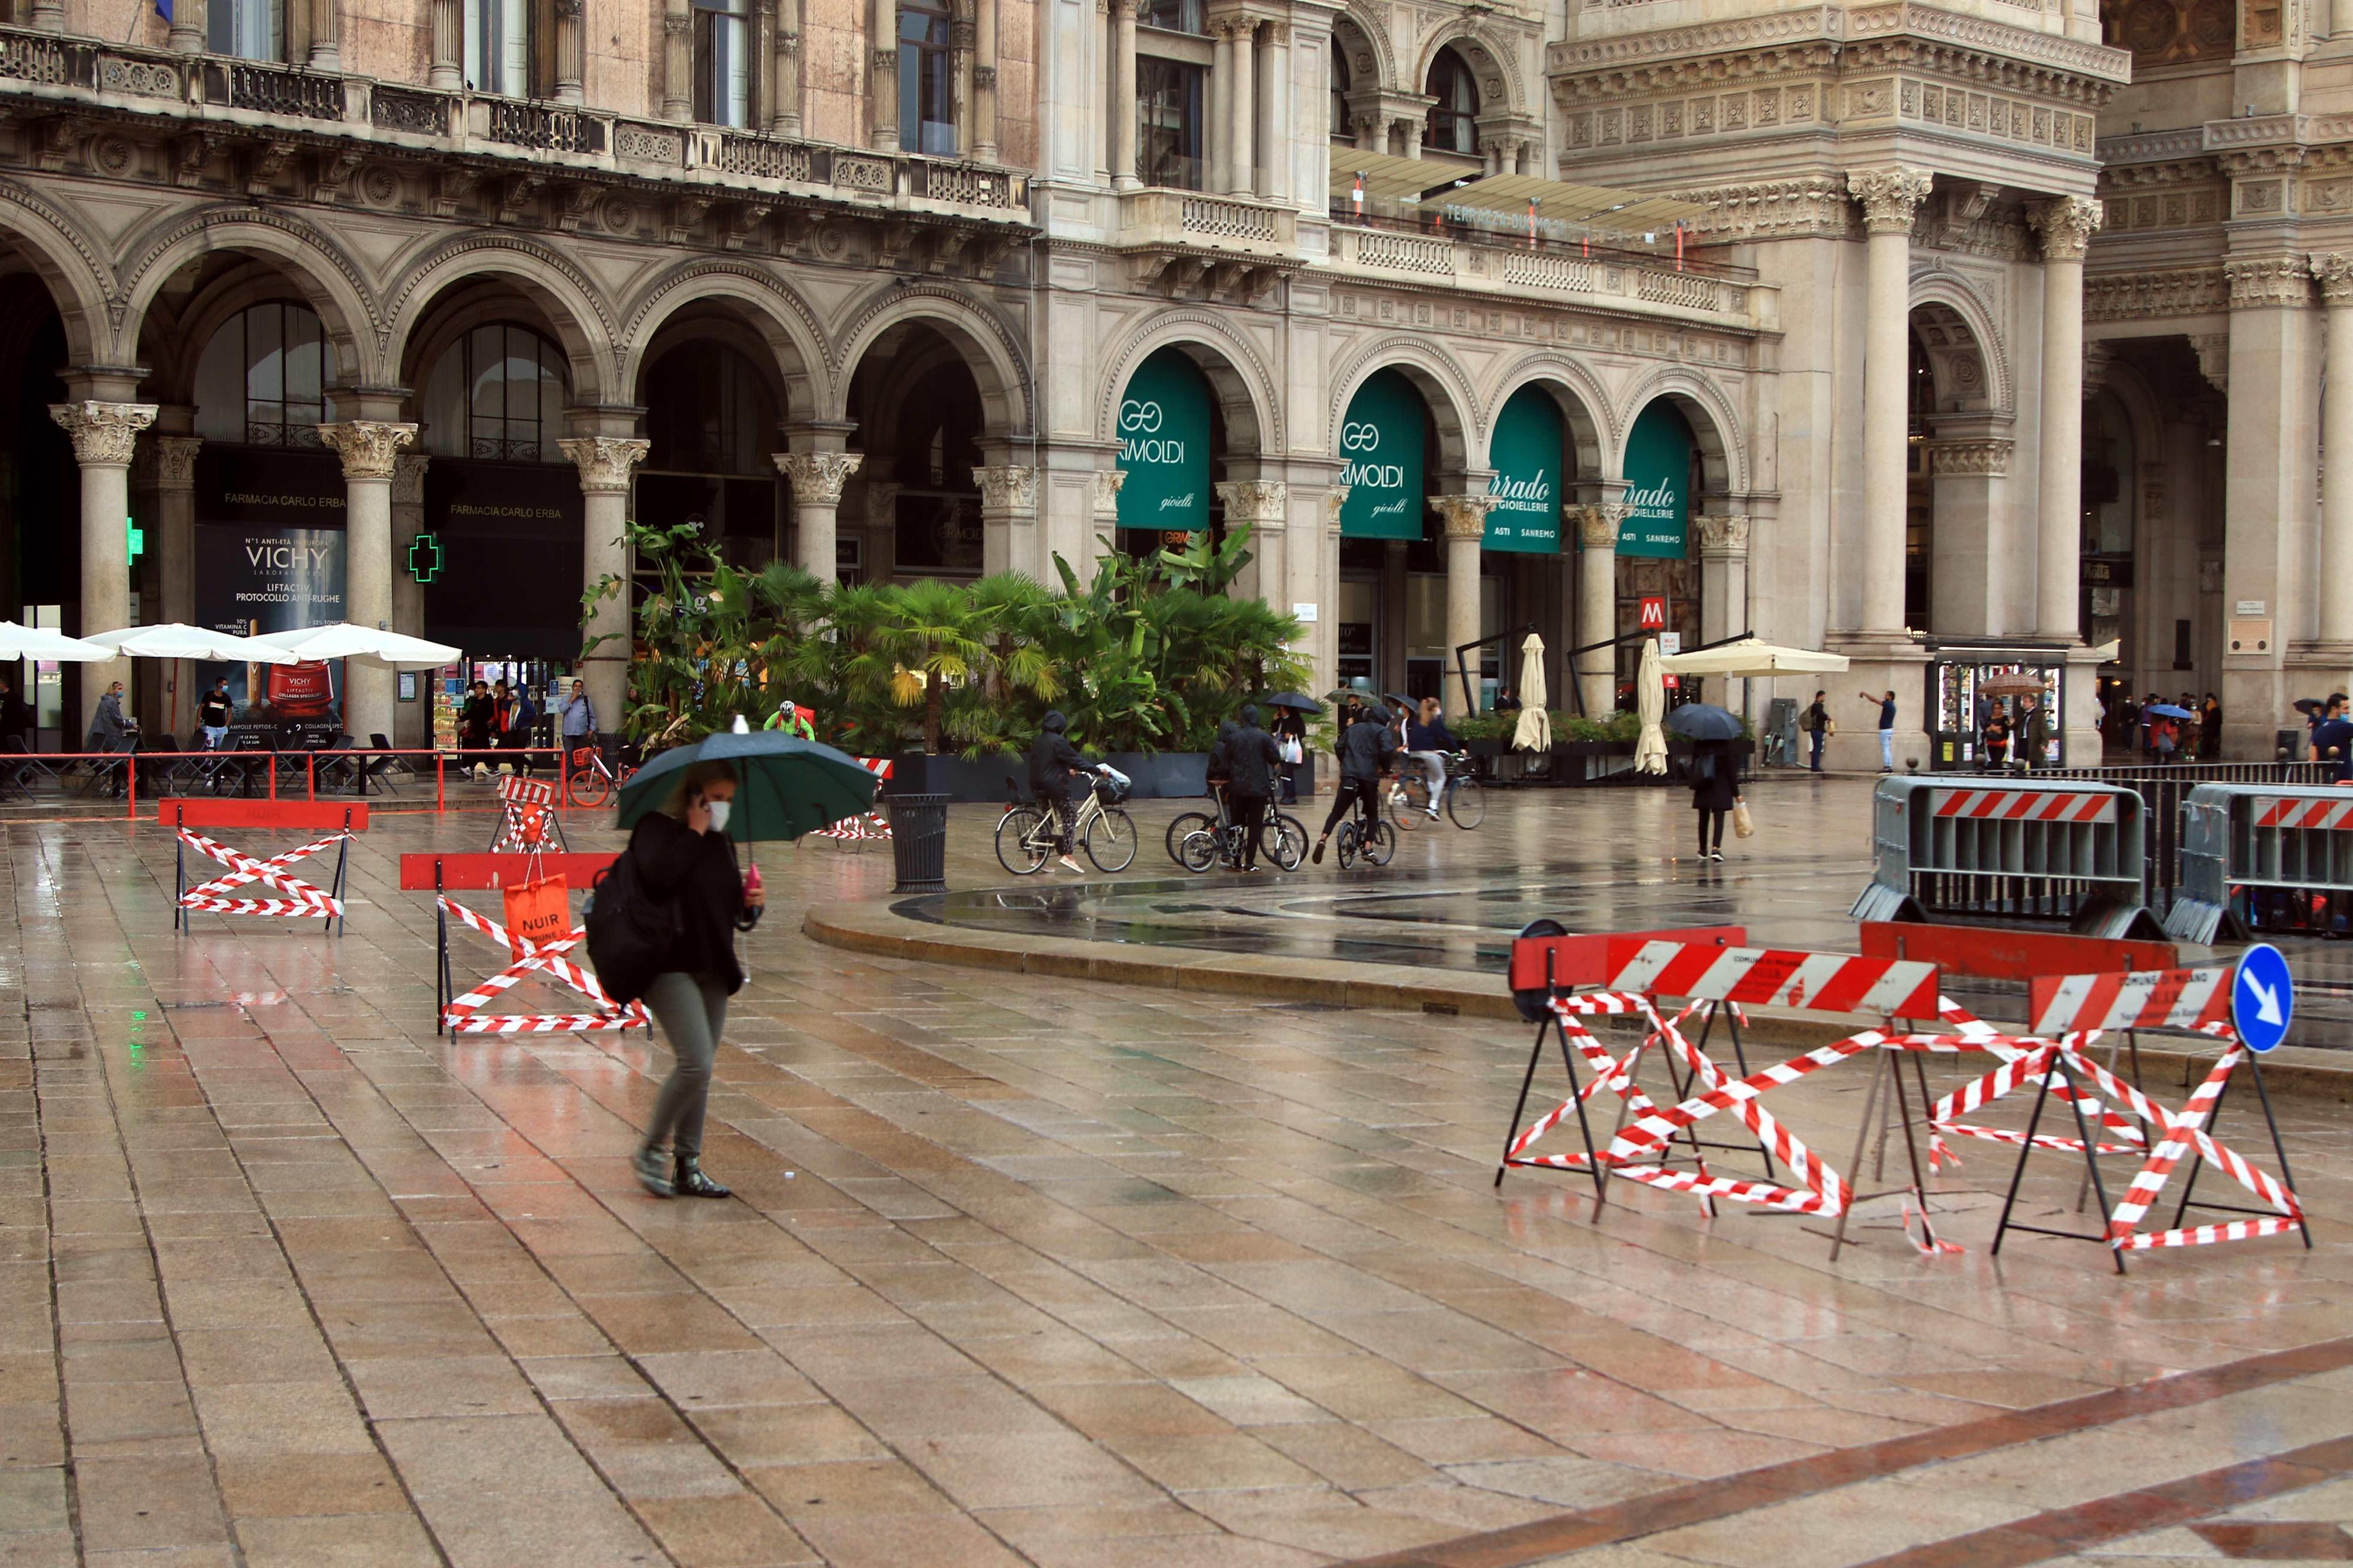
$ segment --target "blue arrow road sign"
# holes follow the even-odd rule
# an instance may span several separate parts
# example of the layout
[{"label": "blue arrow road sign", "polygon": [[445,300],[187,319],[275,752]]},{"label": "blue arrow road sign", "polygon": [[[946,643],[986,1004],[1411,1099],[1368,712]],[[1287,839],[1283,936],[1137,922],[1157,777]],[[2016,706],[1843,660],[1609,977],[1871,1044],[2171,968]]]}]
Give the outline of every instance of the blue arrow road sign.
[{"label": "blue arrow road sign", "polygon": [[2277,949],[2268,944],[2257,944],[2247,949],[2238,960],[2232,997],[2232,1022],[2242,1041],[2257,1053],[2268,1052],[2283,1042],[2293,1016],[2294,987],[2285,960]]}]

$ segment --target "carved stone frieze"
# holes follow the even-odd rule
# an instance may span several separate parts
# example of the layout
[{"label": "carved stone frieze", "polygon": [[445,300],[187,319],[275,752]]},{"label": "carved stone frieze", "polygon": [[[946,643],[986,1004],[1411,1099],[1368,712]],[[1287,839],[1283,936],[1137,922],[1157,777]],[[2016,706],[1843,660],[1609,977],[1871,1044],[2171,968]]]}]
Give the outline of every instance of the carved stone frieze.
[{"label": "carved stone frieze", "polygon": [[2091,275],[2085,279],[2084,317],[2087,322],[2156,319],[2209,313],[2227,308],[2229,287],[2220,266],[2132,273]]},{"label": "carved stone frieze", "polygon": [[2233,310],[2252,309],[2304,308],[2313,303],[2314,281],[2307,258],[2283,256],[2228,260],[2222,265],[2229,289],[2229,307]]},{"label": "carved stone frieze", "polygon": [[1708,207],[1708,214],[1693,226],[1695,233],[1709,239],[1737,242],[1761,238],[1844,235],[1852,225],[1851,199],[1842,179],[1823,175],[1789,180],[1688,189],[1676,193],[1678,198]]},{"label": "carved stone frieze", "polygon": [[2310,258],[2311,272],[2318,284],[2323,302],[2332,308],[2353,306],[2353,258],[2342,253],[2314,254]]},{"label": "carved stone frieze", "polygon": [[2007,476],[2013,442],[2010,438],[1986,437],[1933,441],[1927,450],[1932,473],[1938,475],[1985,477]]}]

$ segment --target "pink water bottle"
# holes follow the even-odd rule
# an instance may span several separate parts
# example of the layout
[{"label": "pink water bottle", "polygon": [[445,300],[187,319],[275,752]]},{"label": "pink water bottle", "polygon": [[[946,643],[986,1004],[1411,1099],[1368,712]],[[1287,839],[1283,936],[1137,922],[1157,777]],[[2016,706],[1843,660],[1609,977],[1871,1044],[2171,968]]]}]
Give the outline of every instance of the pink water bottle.
[{"label": "pink water bottle", "polygon": [[758,867],[754,864],[750,866],[744,880],[744,889],[747,897],[760,894],[763,885],[762,878]]}]

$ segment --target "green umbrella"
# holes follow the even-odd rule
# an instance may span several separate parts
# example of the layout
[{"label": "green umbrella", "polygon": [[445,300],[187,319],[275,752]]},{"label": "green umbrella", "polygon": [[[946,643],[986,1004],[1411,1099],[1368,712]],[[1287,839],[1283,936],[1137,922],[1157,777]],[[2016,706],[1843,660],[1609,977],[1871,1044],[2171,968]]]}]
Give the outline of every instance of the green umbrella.
[{"label": "green umbrella", "polygon": [[682,771],[702,761],[730,763],[740,781],[726,830],[734,842],[788,840],[871,810],[878,782],[858,761],[831,746],[779,731],[717,732],[698,742],[662,752],[634,774],[619,790],[617,825],[626,830],[669,798]]}]

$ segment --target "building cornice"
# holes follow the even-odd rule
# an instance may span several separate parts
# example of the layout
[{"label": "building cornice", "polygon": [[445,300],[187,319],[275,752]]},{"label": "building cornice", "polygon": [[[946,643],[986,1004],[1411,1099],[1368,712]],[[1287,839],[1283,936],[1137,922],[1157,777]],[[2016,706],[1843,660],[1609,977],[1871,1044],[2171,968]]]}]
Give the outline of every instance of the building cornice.
[{"label": "building cornice", "polygon": [[1555,76],[1618,69],[1685,57],[1755,53],[1816,44],[1841,47],[1903,36],[1945,43],[2116,86],[2129,80],[2128,51],[2064,38],[1929,5],[1904,3],[1852,9],[1823,5],[1553,44],[1547,50],[1547,72]]}]

